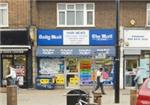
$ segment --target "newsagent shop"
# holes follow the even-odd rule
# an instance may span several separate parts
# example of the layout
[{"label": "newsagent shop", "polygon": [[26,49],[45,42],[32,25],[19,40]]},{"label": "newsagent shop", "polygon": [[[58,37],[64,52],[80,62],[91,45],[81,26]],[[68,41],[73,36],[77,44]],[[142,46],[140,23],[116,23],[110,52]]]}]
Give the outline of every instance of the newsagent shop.
[{"label": "newsagent shop", "polygon": [[[83,85],[92,85],[95,78],[95,69],[101,66],[103,66],[105,70],[106,74],[105,79],[105,84],[107,85],[111,85],[113,84],[112,79],[113,81],[113,59],[115,55],[115,30],[113,29],[103,29],[81,30],[53,30],[39,29],[37,33],[37,41],[38,47],[37,45],[36,53],[38,64],[38,75],[37,79],[40,81],[36,81],[36,87],[38,88],[39,86],[45,88],[53,88],[53,82],[55,81],[50,81],[50,78],[54,76],[56,77],[55,83],[58,85],[64,85],[66,89],[67,88],[77,88]],[[49,84],[47,79],[49,79],[50,83]],[[41,80],[38,79],[40,78]]]}]

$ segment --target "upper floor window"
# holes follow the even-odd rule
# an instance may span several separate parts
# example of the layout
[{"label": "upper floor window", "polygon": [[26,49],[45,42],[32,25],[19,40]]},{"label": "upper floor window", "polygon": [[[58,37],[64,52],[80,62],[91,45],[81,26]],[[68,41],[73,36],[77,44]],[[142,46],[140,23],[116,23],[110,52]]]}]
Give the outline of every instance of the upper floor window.
[{"label": "upper floor window", "polygon": [[68,27],[80,27],[85,26],[83,27],[88,26],[86,27],[91,26],[95,26],[95,21],[94,23],[95,17],[95,4],[93,3],[58,3],[57,6],[57,26]]},{"label": "upper floor window", "polygon": [[8,4],[6,3],[0,3],[0,27],[8,27]]}]

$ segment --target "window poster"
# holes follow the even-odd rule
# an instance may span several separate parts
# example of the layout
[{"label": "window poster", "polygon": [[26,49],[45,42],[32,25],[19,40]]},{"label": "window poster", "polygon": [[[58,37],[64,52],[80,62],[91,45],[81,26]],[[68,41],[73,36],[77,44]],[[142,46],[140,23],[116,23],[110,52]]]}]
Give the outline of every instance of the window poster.
[{"label": "window poster", "polygon": [[68,58],[66,59],[67,61],[66,72],[69,73],[78,73],[78,67],[77,69],[78,62],[76,58]]},{"label": "window poster", "polygon": [[80,81],[81,85],[88,85],[92,83],[91,76],[91,61],[87,59],[83,59],[85,60],[80,60]]},{"label": "window poster", "polygon": [[60,73],[64,73],[64,61],[59,59],[40,59],[40,63],[39,74],[42,75],[52,75]]}]

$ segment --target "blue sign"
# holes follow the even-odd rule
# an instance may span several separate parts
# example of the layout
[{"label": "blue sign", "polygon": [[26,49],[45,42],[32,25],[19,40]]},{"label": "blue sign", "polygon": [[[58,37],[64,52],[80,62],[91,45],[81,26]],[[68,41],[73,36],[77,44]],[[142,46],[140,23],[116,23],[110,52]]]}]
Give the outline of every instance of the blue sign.
[{"label": "blue sign", "polygon": [[94,47],[87,47],[89,48],[84,47],[80,48],[81,47],[76,48],[78,47],[39,47],[35,50],[37,50],[36,52],[36,56],[41,57],[59,57],[70,56],[74,55],[75,56],[91,56],[95,53],[93,52],[103,53],[107,55],[105,56],[115,56],[115,47],[111,46],[96,46]]},{"label": "blue sign", "polygon": [[[74,41],[80,41],[78,40],[85,41],[83,40],[88,41],[85,43],[89,43],[86,45],[96,46],[96,45],[100,46],[98,45],[105,46],[114,46],[115,44],[115,30],[113,29],[93,29],[88,31],[86,30],[83,31],[87,32],[86,35],[86,37],[79,37],[80,39],[76,39],[77,35],[78,37],[78,34],[71,37],[69,35],[65,35],[67,34],[64,32],[68,30],[52,30],[40,29],[39,31],[38,29],[37,36],[37,44],[41,46],[59,46],[64,45],[64,44],[66,40],[69,41],[68,38],[73,39],[73,38],[77,40]],[[66,45],[74,45],[74,43],[68,42],[69,44]],[[74,32],[80,31],[82,30],[70,30]],[[82,39],[83,38],[85,39]]]},{"label": "blue sign", "polygon": [[111,46],[115,45],[115,34],[116,36],[115,31],[114,29],[94,29],[89,31],[90,33],[89,32],[90,36],[90,45],[98,45]]},{"label": "blue sign", "polygon": [[37,44],[40,45],[44,46],[51,45],[63,45],[63,30],[52,30],[40,29],[39,31],[38,29],[37,36],[38,34],[37,38],[38,36],[37,40]]}]

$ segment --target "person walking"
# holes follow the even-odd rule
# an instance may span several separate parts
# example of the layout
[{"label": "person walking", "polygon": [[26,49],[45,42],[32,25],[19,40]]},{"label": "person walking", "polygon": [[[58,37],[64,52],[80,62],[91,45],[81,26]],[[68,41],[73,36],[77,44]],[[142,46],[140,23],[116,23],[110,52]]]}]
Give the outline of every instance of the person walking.
[{"label": "person walking", "polygon": [[145,71],[141,68],[139,66],[135,77],[134,79],[135,83],[136,81],[137,89],[139,89],[143,83],[144,77],[143,72]]},{"label": "person walking", "polygon": [[96,80],[97,84],[95,89],[93,89],[95,90],[91,92],[93,92],[97,90],[99,88],[101,88],[101,93],[103,94],[107,94],[104,92],[103,83],[103,78],[102,71],[103,73],[103,68],[102,67],[98,69],[96,73]]},{"label": "person walking", "polygon": [[10,82],[11,80],[11,85],[15,85],[16,83],[16,68],[15,70],[14,65],[12,65],[9,67],[10,73],[5,77],[7,78],[11,78],[11,79]]}]

